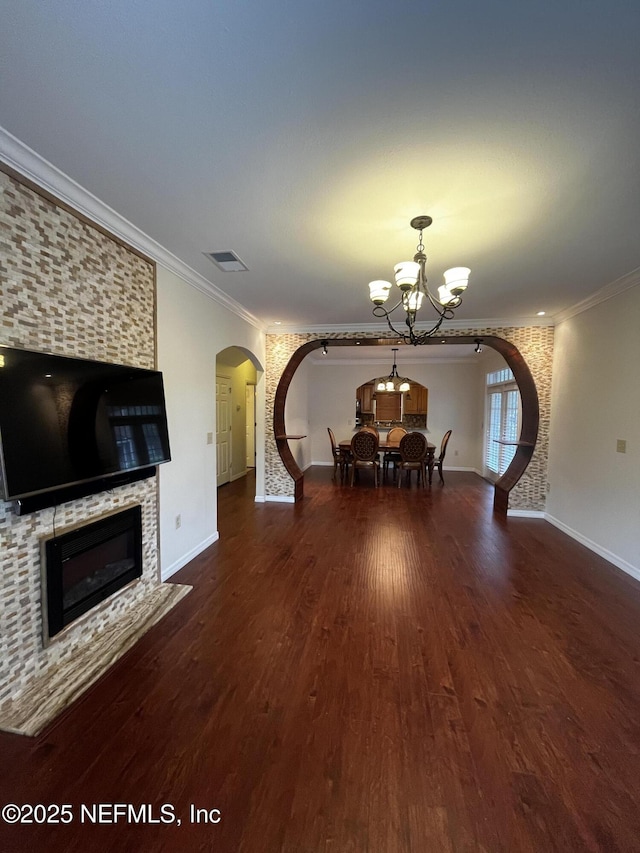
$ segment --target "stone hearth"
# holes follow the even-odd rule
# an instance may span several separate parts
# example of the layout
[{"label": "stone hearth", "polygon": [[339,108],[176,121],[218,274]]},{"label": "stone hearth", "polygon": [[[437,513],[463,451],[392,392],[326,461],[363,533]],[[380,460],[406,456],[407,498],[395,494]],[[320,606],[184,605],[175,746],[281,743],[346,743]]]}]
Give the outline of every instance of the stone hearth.
[{"label": "stone hearth", "polygon": [[192,589],[188,585],[164,584],[154,589],[117,619],[101,629],[91,641],[78,649],[38,678],[16,697],[7,700],[0,705],[0,729],[19,734],[35,736],[91,686],[157,622],[164,616]]}]

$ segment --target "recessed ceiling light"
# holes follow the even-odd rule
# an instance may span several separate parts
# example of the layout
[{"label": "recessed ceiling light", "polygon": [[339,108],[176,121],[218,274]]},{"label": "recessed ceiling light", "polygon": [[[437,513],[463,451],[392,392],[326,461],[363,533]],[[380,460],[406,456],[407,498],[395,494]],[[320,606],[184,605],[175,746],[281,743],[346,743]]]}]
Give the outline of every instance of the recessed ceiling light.
[{"label": "recessed ceiling light", "polygon": [[281,321],[274,321],[274,325],[281,325]]},{"label": "recessed ceiling light", "polygon": [[203,253],[222,271],[228,272],[241,271],[248,271],[248,268],[235,252],[231,251],[214,251]]},{"label": "recessed ceiling light", "polygon": [[543,316],[547,313],[544,311],[539,311],[538,313],[537,311],[537,316]]}]

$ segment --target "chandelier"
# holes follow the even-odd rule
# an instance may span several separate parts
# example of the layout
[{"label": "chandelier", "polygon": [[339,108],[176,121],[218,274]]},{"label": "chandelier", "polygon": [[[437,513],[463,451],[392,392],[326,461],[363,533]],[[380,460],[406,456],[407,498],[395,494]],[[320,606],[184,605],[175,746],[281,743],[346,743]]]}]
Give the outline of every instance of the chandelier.
[{"label": "chandelier", "polygon": [[[389,297],[392,286],[390,282],[378,280],[369,284],[370,298],[374,305],[373,312],[374,316],[386,319],[390,329],[406,343],[417,345],[422,344],[437,332],[444,320],[453,318],[456,308],[461,304],[463,294],[467,287],[470,270],[465,267],[455,267],[444,272],[445,283],[438,288],[438,297],[434,296],[428,288],[425,267],[427,258],[424,252],[423,230],[432,223],[432,217],[423,214],[412,219],[410,225],[419,232],[419,240],[413,261],[405,261],[397,264],[394,268],[396,284],[401,293],[399,301],[388,310],[384,305]],[[417,314],[426,296],[439,317],[431,328],[424,330],[416,329]],[[390,315],[401,306],[406,313],[405,323],[407,330],[402,332],[394,326]]]},{"label": "chandelier", "polygon": [[387,391],[391,392],[396,391],[405,392],[410,390],[410,382],[408,378],[399,376],[397,371],[396,358],[397,347],[392,348],[393,354],[393,366],[391,372],[388,377],[376,380],[376,391]]}]

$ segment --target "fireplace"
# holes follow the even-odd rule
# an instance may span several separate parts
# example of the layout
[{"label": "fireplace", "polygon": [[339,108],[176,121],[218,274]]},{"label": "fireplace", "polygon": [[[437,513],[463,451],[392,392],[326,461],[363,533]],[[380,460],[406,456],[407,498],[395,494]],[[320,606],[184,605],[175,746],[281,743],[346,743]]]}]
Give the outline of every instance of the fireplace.
[{"label": "fireplace", "polygon": [[45,645],[69,624],[128,584],[142,575],[142,507],[138,505],[107,516],[44,541],[42,548],[43,635]]}]

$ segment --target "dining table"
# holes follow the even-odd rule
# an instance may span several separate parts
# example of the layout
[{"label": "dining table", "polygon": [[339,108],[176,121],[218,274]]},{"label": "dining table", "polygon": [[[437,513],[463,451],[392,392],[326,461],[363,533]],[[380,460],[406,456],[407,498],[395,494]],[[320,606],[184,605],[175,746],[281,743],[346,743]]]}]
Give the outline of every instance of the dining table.
[{"label": "dining table", "polygon": [[[427,449],[426,466],[429,473],[429,481],[430,481],[434,463],[436,446],[432,443],[427,441]],[[386,439],[379,439],[378,452],[383,453],[389,451],[398,450],[400,441],[387,442]],[[346,457],[351,449],[351,439],[344,439],[339,442],[339,447],[341,452]]]}]

